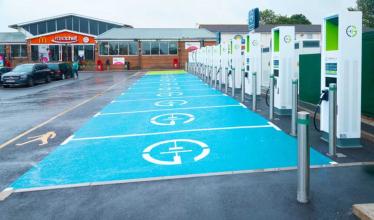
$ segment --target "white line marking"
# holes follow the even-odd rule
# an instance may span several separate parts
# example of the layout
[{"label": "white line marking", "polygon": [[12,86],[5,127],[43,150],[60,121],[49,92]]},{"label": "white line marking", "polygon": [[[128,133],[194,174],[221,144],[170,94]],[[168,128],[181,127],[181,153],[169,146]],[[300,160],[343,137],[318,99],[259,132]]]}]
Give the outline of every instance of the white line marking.
[{"label": "white line marking", "polygon": [[144,110],[140,111],[122,112],[103,113],[102,113],[98,116],[113,115],[129,114],[140,113],[154,112],[163,111],[170,111],[183,110],[196,109],[200,109],[217,108],[235,107],[243,107],[240,105],[223,105],[219,106],[207,106],[193,107],[179,108],[161,109]]},{"label": "white line marking", "polygon": [[268,122],[268,124],[272,126],[275,130],[280,131],[282,130],[277,126],[271,122]]},{"label": "white line marking", "polygon": [[230,130],[244,129],[265,128],[270,128],[273,126],[269,125],[256,125],[254,126],[241,126],[231,127],[211,128],[192,129],[186,130],[179,130],[163,132],[143,133],[136,134],[118,135],[91,137],[71,139],[71,141],[80,141],[91,140],[110,139],[125,138],[132,137],[147,136],[162,135],[166,134],[185,133],[194,132],[209,131]]},{"label": "white line marking", "polygon": [[[185,90],[181,89],[175,89],[167,90],[167,92],[186,92],[184,93],[191,91],[209,91],[213,89],[209,88],[203,88],[201,89],[189,89]],[[140,94],[145,95],[150,94],[154,94],[158,92],[163,92],[161,91],[157,90],[153,92],[139,92],[123,93],[123,95],[131,95],[135,94],[136,95]]]},{"label": "white line marking", "polygon": [[[164,97],[166,98],[157,98],[145,99],[141,99],[135,100],[137,99],[127,100],[115,100],[112,102],[126,102],[143,101],[148,101],[159,100],[170,99],[174,99],[176,98],[172,98],[168,97],[170,98]],[[222,94],[216,94],[214,95],[203,95],[193,96],[189,96],[177,97],[180,98],[193,98],[208,97],[221,96],[225,96]]]},{"label": "white line marking", "polygon": [[[182,81],[170,82],[171,84],[180,83],[197,83],[201,84],[201,82],[197,80],[187,80],[189,81],[185,80],[187,81]],[[161,82],[137,82],[137,85],[144,85],[159,84],[164,84]]]},{"label": "white line marking", "polygon": [[[100,115],[102,113],[98,112],[93,116],[94,118]],[[112,103],[113,103],[113,102],[112,101]]]},{"label": "white line marking", "polygon": [[[121,180],[106,181],[94,182],[90,182],[75,184],[70,184],[50,186],[41,187],[27,188],[14,189],[10,188],[15,193],[20,193],[40,191],[72,188],[92,186],[98,186],[109,185],[122,184],[142,182],[147,182],[165,180],[185,179],[190,178],[202,177],[215,176],[234,175],[243,174],[262,173],[275,172],[296,170],[298,167],[283,167],[281,168],[274,168],[262,169],[246,170],[230,171],[218,172],[195,174],[179,175],[171,176],[149,177],[135,179]],[[311,168],[314,169],[322,169],[331,168],[348,167],[359,166],[374,165],[374,162],[358,162],[354,163],[350,163],[334,165],[312,165]]]},{"label": "white line marking", "polygon": [[63,146],[61,145],[66,145],[68,143],[74,138],[74,135],[69,136],[67,139],[66,139],[59,145]]},{"label": "white line marking", "polygon": [[0,201],[3,201],[8,197],[14,192],[13,188],[9,187],[5,189],[1,192],[0,193]]},{"label": "white line marking", "polygon": [[239,104],[244,108],[247,108],[247,106],[246,106],[242,103]]}]

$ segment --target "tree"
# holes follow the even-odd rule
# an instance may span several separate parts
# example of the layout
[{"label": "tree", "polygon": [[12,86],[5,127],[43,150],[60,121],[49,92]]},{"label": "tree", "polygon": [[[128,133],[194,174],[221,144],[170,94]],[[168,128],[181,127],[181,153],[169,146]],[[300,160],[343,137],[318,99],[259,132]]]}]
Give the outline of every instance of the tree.
[{"label": "tree", "polygon": [[265,10],[260,12],[260,23],[263,24],[275,24],[276,19],[276,15],[275,15],[274,11],[267,9]]},{"label": "tree", "polygon": [[356,0],[356,7],[354,8],[348,8],[348,10],[353,11],[362,11],[363,15],[363,25],[367,27],[373,27],[374,29],[374,1],[372,0]]},{"label": "tree", "polygon": [[302,14],[295,14],[289,17],[285,15],[275,14],[275,12],[269,9],[267,9],[265,10],[260,12],[260,23],[263,24],[311,24],[311,22]]},{"label": "tree", "polygon": [[305,15],[301,14],[295,14],[293,15],[289,18],[291,22],[291,24],[311,24],[311,22],[307,19]]}]

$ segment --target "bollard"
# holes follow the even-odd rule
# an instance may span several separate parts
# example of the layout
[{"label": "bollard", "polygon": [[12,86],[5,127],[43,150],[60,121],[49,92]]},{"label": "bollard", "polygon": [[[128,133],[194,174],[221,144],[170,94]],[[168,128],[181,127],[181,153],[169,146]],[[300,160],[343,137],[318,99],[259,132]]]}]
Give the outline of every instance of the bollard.
[{"label": "bollard", "polygon": [[335,83],[331,83],[330,85],[329,83],[329,156],[336,156],[336,138],[337,126],[336,122],[337,116],[337,106],[336,93],[337,87]]},{"label": "bollard", "polygon": [[222,84],[223,76],[223,69],[224,68],[220,67],[220,72],[219,73],[220,75],[219,80],[220,78],[219,83],[219,90],[223,89],[222,88],[222,86],[223,82]]},{"label": "bollard", "polygon": [[310,118],[308,112],[298,112],[298,118],[297,122],[298,126],[298,134],[297,138],[298,142],[298,164],[297,177],[298,181],[297,188],[297,201],[301,203],[307,203],[309,200],[309,193],[310,171],[310,159],[309,130],[309,126]]},{"label": "bollard", "polygon": [[244,103],[245,99],[245,71],[243,68],[241,71],[241,75],[242,79],[241,77],[242,81],[241,79],[242,84],[241,87],[241,102]]},{"label": "bollard", "polygon": [[269,107],[269,119],[272,120],[274,119],[274,75],[270,75],[270,90]]},{"label": "bollard", "polygon": [[256,106],[257,90],[257,75],[255,71],[253,74],[252,72],[252,110],[255,111],[256,111]]},{"label": "bollard", "polygon": [[225,75],[225,91],[226,95],[228,92],[228,88],[229,80],[228,82],[229,76],[228,78],[229,72],[227,66],[225,69],[226,74]]},{"label": "bollard", "polygon": [[298,99],[298,81],[299,80],[296,79],[292,80],[292,110],[291,127],[291,134],[292,136],[296,136],[297,134],[297,117]]},{"label": "bollard", "polygon": [[236,76],[235,72],[236,72],[235,68],[232,68],[232,72],[231,76],[232,80],[232,97],[236,98],[235,97],[235,74]]}]

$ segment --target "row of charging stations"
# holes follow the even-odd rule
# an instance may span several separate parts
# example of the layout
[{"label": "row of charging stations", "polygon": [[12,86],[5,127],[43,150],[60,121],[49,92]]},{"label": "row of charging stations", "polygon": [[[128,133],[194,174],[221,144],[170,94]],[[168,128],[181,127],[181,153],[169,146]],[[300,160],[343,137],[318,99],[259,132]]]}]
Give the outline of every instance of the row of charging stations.
[{"label": "row of charging stations", "polygon": [[[315,40],[306,40],[296,41],[295,26],[281,26],[273,28],[271,32],[272,39],[271,48],[271,74],[274,78],[274,112],[279,115],[290,115],[292,110],[292,79],[298,79],[298,55],[305,53],[321,51],[321,79],[320,128],[323,133],[322,137],[327,139],[329,130],[329,102],[327,94],[330,83],[335,83],[337,87],[337,116],[336,127],[337,145],[341,147],[354,147],[360,145],[361,125],[361,68],[362,34],[362,12],[346,11],[327,16],[323,19],[322,30],[321,48],[304,48],[299,46]],[[195,57],[195,65],[209,71],[203,71],[204,75],[214,81],[226,85],[235,90],[243,87],[242,81],[244,78],[245,93],[252,95],[253,79],[251,75],[257,72],[256,83],[256,94],[261,95],[261,80],[262,70],[261,55],[262,51],[261,44],[261,33],[250,33],[242,40],[233,39],[228,42],[223,42],[219,45],[202,48],[192,53],[191,57]],[[241,76],[245,73],[245,77]]]}]

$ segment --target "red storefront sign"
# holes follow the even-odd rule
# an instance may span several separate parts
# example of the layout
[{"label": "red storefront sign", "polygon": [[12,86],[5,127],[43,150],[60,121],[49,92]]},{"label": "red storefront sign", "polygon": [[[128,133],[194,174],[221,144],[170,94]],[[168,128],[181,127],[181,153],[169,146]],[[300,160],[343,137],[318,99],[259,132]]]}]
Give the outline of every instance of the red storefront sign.
[{"label": "red storefront sign", "polygon": [[30,44],[95,44],[95,40],[94,37],[81,34],[73,32],[66,31],[62,31],[62,32],[55,33],[47,35],[39,36],[34,37],[29,39],[30,40]]}]

